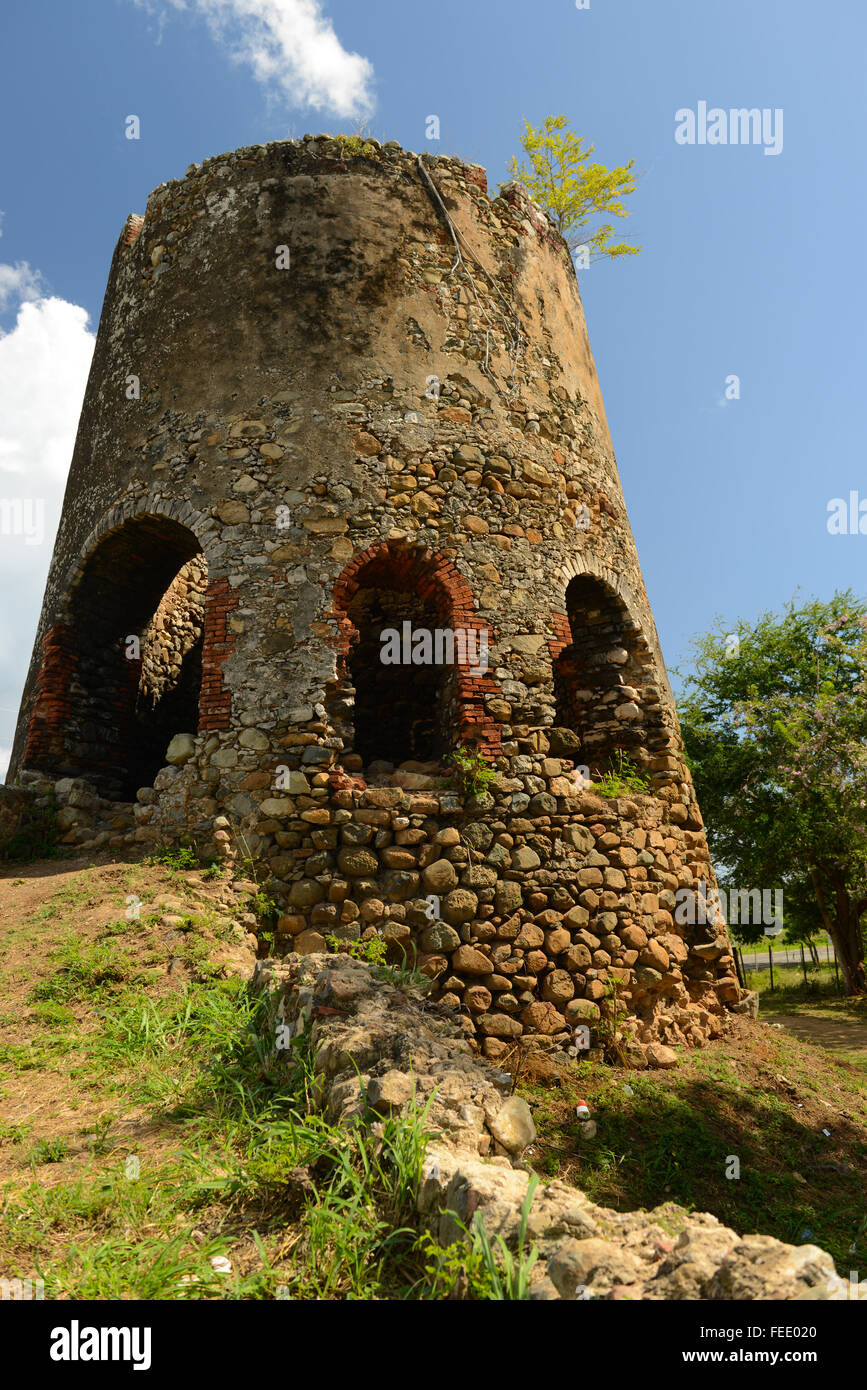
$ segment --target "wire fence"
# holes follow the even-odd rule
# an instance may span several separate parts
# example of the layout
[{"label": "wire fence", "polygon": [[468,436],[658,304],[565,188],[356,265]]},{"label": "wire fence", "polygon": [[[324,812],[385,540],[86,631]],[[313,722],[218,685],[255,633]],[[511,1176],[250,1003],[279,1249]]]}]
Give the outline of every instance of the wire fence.
[{"label": "wire fence", "polygon": [[800,969],[805,987],[816,982],[824,972],[834,971],[835,989],[841,996],[844,992],[836,952],[831,942],[827,941],[814,948],[815,956],[802,944],[775,949],[771,943],[763,950],[745,950],[739,946],[734,946],[733,951],[739,980],[743,988],[750,988],[750,974],[769,974],[769,991],[773,992],[778,987],[775,983],[774,971],[793,966]]}]

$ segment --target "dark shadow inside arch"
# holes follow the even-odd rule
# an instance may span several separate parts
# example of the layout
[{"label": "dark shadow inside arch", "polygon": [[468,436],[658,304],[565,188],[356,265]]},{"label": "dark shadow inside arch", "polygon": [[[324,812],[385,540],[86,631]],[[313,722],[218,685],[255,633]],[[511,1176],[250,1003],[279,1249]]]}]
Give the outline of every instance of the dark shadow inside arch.
[{"label": "dark shadow inside arch", "polygon": [[69,666],[68,713],[54,771],[56,776],[85,776],[105,798],[132,801],[138,788],[149,785],[165,762],[167,746],[175,734],[198,732],[207,569],[204,555],[194,534],[169,518],[147,516],[128,522],[101,541],[92,552],[70,597],[65,641]]},{"label": "dark shadow inside arch", "polygon": [[571,639],[554,663],[555,723],[576,733],[581,740],[579,761],[588,767],[592,778],[603,775],[615,766],[618,752],[624,754],[641,769],[646,768],[662,733],[658,693],[653,680],[654,662],[637,622],[631,617],[619,596],[602,581],[586,574],[573,578],[566,589],[566,607]]},{"label": "dark shadow inside arch", "polygon": [[[380,760],[396,766],[407,761],[436,762],[453,747],[456,718],[456,655],[446,634],[452,631],[449,614],[434,592],[430,573],[417,556],[398,551],[378,556],[358,575],[358,584],[344,611],[351,625],[350,648],[337,680],[327,692],[326,705],[334,728],[343,740],[344,752],[358,754],[365,768]],[[422,632],[430,634],[430,656],[423,651],[415,638]],[[382,659],[399,653],[399,661]],[[406,660],[414,654],[423,660]]]},{"label": "dark shadow inside arch", "polygon": [[354,748],[366,766],[378,758],[398,764],[407,760],[432,761],[447,751],[441,719],[446,668],[432,664],[383,663],[383,633],[403,634],[403,624],[409,622],[414,633],[423,630],[435,631],[438,626],[436,615],[415,594],[362,588],[349,607],[349,615],[360,635],[349,660],[349,676],[355,693]]}]

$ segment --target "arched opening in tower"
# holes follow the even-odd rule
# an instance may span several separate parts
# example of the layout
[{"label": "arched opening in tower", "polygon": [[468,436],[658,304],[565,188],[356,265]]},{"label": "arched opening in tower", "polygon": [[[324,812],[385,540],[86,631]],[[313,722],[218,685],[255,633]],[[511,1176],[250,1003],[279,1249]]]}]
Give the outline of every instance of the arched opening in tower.
[{"label": "arched opening in tower", "polygon": [[[168,745],[174,734],[198,732],[207,566],[197,538],[189,530],[165,517],[147,516],[130,521],[103,539],[89,556],[71,595],[49,670],[44,671],[34,713],[36,756],[29,761],[57,776],[86,777],[107,800],[133,800],[137,789],[150,784],[164,763]],[[54,700],[65,713],[59,728],[49,715]],[[40,718],[51,729],[47,736],[40,726]]]},{"label": "arched opening in tower", "polygon": [[452,749],[456,729],[458,650],[447,601],[418,552],[385,551],[364,565],[340,603],[348,647],[337,679],[326,695],[330,720],[343,740],[345,752],[357,753],[365,767],[380,759],[396,766],[406,761],[435,762]]},{"label": "arched opening in tower", "polygon": [[410,760],[431,761],[439,758],[448,750],[443,720],[445,687],[450,667],[433,662],[408,662],[414,651],[424,657],[418,633],[431,633],[432,656],[438,622],[435,614],[415,593],[362,588],[349,607],[349,615],[359,635],[349,659],[349,677],[355,693],[354,716],[354,748],[366,766],[378,758],[397,764]]},{"label": "arched opening in tower", "polygon": [[638,625],[619,598],[605,583],[588,575],[574,577],[566,589],[566,611],[571,639],[554,662],[555,723],[574,732],[580,737],[580,756],[575,760],[589,767],[591,778],[601,776],[616,766],[619,752],[639,768],[645,770],[662,735],[659,696],[653,682],[654,661]]}]

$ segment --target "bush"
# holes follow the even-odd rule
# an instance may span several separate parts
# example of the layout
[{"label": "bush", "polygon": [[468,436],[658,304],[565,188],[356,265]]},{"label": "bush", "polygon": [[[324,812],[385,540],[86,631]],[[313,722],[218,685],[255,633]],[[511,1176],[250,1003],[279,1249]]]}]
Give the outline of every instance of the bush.
[{"label": "bush", "polygon": [[0,854],[0,858],[16,862],[28,862],[36,860],[59,857],[62,852],[56,841],[58,832],[56,808],[53,802],[44,807],[31,806],[28,810],[18,828],[10,838]]},{"label": "bush", "polygon": [[442,760],[452,768],[452,773],[458,782],[463,795],[478,796],[485,792],[488,786],[497,776],[496,769],[487,761],[479,750],[474,748],[460,747]]}]

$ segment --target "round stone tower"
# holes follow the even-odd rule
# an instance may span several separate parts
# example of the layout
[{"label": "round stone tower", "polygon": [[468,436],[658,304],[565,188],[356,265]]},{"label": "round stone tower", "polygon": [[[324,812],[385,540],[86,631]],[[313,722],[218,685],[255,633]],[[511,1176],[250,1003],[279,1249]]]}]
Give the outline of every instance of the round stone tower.
[{"label": "round stone tower", "polygon": [[[625,1011],[621,1045],[652,1061],[661,1041],[703,1042],[741,997],[725,930],[705,893],[714,879],[616,467],[572,262],[561,237],[519,184],[490,198],[483,168],[368,141],[308,137],[214,157],[152,193],[144,217],[130,217],[115,251],[30,673],[24,694],[9,780],[52,779],[71,802],[60,820],[68,843],[156,843],[189,835],[199,847],[254,860],[265,889],[281,904],[280,947],[307,950],[377,930],[417,958],[492,1057],[521,1036],[541,1047],[573,1045],[576,1026],[611,1039]],[[94,806],[118,812],[109,833],[93,836]],[[497,775],[482,788],[472,779],[485,764]]]}]

